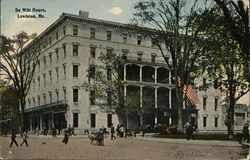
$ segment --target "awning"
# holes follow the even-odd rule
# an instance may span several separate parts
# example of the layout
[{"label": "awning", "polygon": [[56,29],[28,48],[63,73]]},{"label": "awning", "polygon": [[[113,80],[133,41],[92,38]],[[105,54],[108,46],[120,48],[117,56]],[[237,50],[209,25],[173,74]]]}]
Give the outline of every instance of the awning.
[{"label": "awning", "polygon": [[24,110],[25,113],[42,111],[47,110],[45,111],[49,110],[52,110],[65,109],[66,111],[67,107],[67,103],[66,105],[65,101],[57,101],[59,102],[55,102],[48,104],[39,106],[27,109]]}]

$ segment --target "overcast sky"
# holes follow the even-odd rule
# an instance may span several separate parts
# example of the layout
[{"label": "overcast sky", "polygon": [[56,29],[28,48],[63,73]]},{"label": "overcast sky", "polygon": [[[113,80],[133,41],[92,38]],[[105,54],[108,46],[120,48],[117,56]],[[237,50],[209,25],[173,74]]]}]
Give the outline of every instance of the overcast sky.
[{"label": "overcast sky", "polygon": [[[89,17],[117,22],[125,23],[129,23],[133,13],[133,8],[136,2],[141,0],[2,0],[2,5],[1,9],[2,17],[1,15],[2,23],[2,34],[6,36],[11,37],[21,31],[24,31],[28,33],[40,33],[44,30],[58,18],[64,12],[78,15],[80,9],[81,10],[89,12]],[[47,12],[33,13],[35,12],[16,12],[16,8],[20,9],[25,8],[30,8],[43,9]],[[37,19],[29,18],[18,18],[18,13],[19,15],[30,14],[43,14],[46,18],[35,18]],[[249,103],[249,96],[245,96],[239,103]],[[244,0],[248,4],[249,6],[249,0]]]}]

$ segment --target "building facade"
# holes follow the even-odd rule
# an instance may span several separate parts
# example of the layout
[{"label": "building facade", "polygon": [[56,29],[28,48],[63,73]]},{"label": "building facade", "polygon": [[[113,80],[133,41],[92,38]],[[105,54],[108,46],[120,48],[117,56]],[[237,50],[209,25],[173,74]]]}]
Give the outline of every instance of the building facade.
[{"label": "building facade", "polygon": [[[169,125],[177,123],[177,101],[174,84],[171,76],[171,72],[168,67],[158,49],[152,42],[150,38],[144,35],[136,33],[130,29],[128,25],[119,23],[89,18],[87,12],[80,11],[79,15],[63,14],[40,35],[42,51],[33,79],[29,93],[26,99],[26,104],[25,113],[28,117],[29,129],[34,131],[37,127],[41,130],[53,128],[61,129],[65,128],[70,124],[75,128],[77,132],[82,133],[87,129],[97,129],[103,126],[109,128],[112,122],[115,126],[121,122],[115,111],[105,110],[98,107],[93,101],[95,93],[85,85],[85,81],[91,83],[94,79],[89,79],[88,72],[89,67],[98,63],[98,58],[102,52],[114,51],[115,53],[124,55],[127,63],[124,67],[123,78],[125,85],[125,94],[137,90],[140,94],[140,104],[142,108],[144,104],[144,99],[150,98],[152,101],[151,107],[158,110],[153,113],[136,113],[129,115],[128,122],[128,127],[131,128],[145,124],[165,124]],[[200,100],[206,98],[206,109],[202,110],[202,103],[196,106],[186,103],[184,110],[186,116],[185,120],[191,122],[204,130],[214,130],[219,129],[221,124],[219,108],[220,104],[219,97],[219,92],[215,90],[210,90],[205,92],[197,90]]]}]

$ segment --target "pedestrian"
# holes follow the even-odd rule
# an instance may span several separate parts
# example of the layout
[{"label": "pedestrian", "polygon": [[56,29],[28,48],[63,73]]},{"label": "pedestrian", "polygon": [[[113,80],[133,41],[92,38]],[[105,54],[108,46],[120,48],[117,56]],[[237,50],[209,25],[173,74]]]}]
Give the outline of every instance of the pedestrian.
[{"label": "pedestrian", "polygon": [[52,137],[55,138],[57,137],[57,131],[55,127],[53,127],[52,130]]},{"label": "pedestrian", "polygon": [[11,140],[10,147],[12,147],[13,141],[15,143],[18,148],[18,145],[16,139],[16,135],[15,130],[12,131]]},{"label": "pedestrian", "polygon": [[66,144],[68,143],[69,137],[69,132],[70,131],[66,130],[65,131],[64,137],[62,142]]},{"label": "pedestrian", "polygon": [[24,131],[23,136],[23,141],[20,145],[20,146],[24,145],[22,144],[25,143],[27,147],[29,146],[27,140],[29,138],[26,131],[25,133]]},{"label": "pedestrian", "polygon": [[191,126],[189,122],[186,122],[186,124],[184,126],[186,130],[187,141],[188,140],[190,140],[190,138],[192,135],[193,130],[192,125]]},{"label": "pedestrian", "polygon": [[117,135],[117,137],[120,136],[120,125],[118,124],[116,129]]},{"label": "pedestrian", "polygon": [[39,128],[37,126],[36,130],[36,134],[38,137],[39,133]]},{"label": "pedestrian", "polygon": [[70,135],[72,135],[76,136],[76,134],[74,132],[74,127],[71,127],[70,123],[68,129]]},{"label": "pedestrian", "polygon": [[114,125],[113,127],[113,122],[111,125],[111,140],[116,139],[115,135],[114,137],[115,132]]},{"label": "pedestrian", "polygon": [[124,128],[123,123],[120,128],[120,137],[123,138],[125,129]]},{"label": "pedestrian", "polygon": [[242,138],[243,142],[247,141],[249,144],[249,127],[248,123],[245,123],[243,127],[242,134],[243,137]]}]

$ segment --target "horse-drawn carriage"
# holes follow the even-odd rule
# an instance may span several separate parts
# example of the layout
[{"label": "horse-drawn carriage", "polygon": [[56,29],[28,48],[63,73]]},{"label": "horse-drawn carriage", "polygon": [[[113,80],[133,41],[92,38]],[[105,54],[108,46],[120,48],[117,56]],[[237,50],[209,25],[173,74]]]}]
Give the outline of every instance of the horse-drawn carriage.
[{"label": "horse-drawn carriage", "polygon": [[142,126],[141,126],[135,129],[134,132],[134,133],[138,133],[142,132],[143,137],[146,133],[153,133],[162,135],[173,134],[177,134],[177,126],[175,125],[170,125],[172,126],[159,124],[157,125],[148,125],[150,124]]},{"label": "horse-drawn carriage", "polygon": [[97,131],[99,132],[92,132],[89,136],[90,144],[95,144],[100,146],[104,146],[104,135],[102,131]]}]

